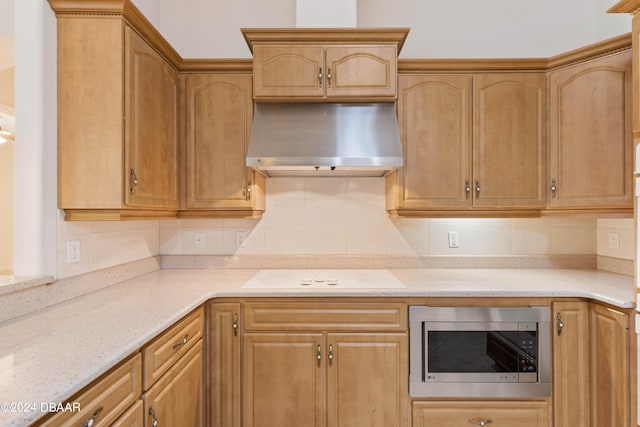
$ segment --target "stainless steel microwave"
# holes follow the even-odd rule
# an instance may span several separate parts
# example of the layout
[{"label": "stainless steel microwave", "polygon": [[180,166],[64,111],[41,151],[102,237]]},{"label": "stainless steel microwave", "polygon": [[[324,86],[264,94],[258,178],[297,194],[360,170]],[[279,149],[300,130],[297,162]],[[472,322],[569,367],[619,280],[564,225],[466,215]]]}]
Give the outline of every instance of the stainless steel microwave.
[{"label": "stainless steel microwave", "polygon": [[549,307],[450,307],[410,306],[409,311],[410,343],[410,395],[417,397],[546,397],[551,396],[551,312]]}]

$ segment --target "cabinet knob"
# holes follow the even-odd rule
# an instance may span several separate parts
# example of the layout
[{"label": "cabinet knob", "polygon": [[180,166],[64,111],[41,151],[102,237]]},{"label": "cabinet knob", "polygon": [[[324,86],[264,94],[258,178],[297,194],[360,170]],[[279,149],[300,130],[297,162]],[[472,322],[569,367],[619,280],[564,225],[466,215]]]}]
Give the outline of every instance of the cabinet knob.
[{"label": "cabinet knob", "polygon": [[322,87],[323,77],[322,67],[319,67],[318,78],[319,87]]},{"label": "cabinet knob", "polygon": [[251,199],[252,185],[250,181],[248,181],[246,189],[244,191],[244,195],[245,201],[249,201]]},{"label": "cabinet knob", "polygon": [[485,426],[492,423],[492,420],[488,419],[470,419],[467,421],[471,424],[473,424],[481,426]]},{"label": "cabinet knob", "polygon": [[471,190],[470,184],[468,180],[466,180],[465,183],[465,195],[468,200]]},{"label": "cabinet knob", "polygon": [[85,422],[83,426],[84,427],[91,427],[96,423],[97,419],[104,408],[101,405],[99,408],[95,410],[91,417],[87,420]]},{"label": "cabinet knob", "polygon": [[317,346],[317,352],[316,357],[318,364],[318,366],[320,366],[322,357],[321,350],[321,346],[319,343]]},{"label": "cabinet knob", "polygon": [[476,198],[479,198],[480,193],[481,189],[480,185],[478,180],[475,181],[475,186]]},{"label": "cabinet knob", "polygon": [[328,67],[327,71],[328,87],[331,87],[332,81],[332,76],[331,69],[332,68]]},{"label": "cabinet knob", "polygon": [[556,197],[556,193],[557,187],[556,180],[554,177],[551,182],[551,186],[552,196],[554,198]]}]

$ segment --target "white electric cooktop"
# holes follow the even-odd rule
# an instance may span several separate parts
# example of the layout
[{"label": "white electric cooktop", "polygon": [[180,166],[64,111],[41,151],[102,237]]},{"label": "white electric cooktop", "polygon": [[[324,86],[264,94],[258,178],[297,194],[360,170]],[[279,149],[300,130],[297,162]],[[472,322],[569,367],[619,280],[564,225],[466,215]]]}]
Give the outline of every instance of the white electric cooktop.
[{"label": "white electric cooktop", "polygon": [[322,288],[365,289],[406,288],[389,270],[380,269],[266,269],[258,272],[242,287],[247,288],[305,289]]}]

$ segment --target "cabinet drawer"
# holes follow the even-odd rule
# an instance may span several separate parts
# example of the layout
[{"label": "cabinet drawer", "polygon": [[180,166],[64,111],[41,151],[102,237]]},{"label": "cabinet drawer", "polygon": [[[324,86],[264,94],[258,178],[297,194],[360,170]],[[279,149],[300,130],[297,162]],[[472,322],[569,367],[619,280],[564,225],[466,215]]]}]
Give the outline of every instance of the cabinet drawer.
[{"label": "cabinet drawer", "polygon": [[70,427],[81,427],[94,416],[94,427],[109,426],[139,398],[141,391],[141,357],[139,353],[133,357],[119,365],[116,369],[104,376],[77,397],[67,400],[72,404],[79,404],[80,411],[60,412],[43,422],[38,426],[55,427],[59,426]]},{"label": "cabinet drawer", "polygon": [[154,383],[184,354],[202,337],[204,318],[204,310],[200,307],[179,321],[145,347],[142,352],[143,356],[143,389],[146,390]]},{"label": "cabinet drawer", "polygon": [[134,405],[113,424],[112,423],[111,427],[144,427],[144,426],[143,400],[138,400]]},{"label": "cabinet drawer", "polygon": [[513,401],[509,402],[501,401],[468,401],[446,402],[432,401],[428,402],[413,402],[413,427],[428,427],[432,426],[445,427],[469,427],[483,425],[489,425],[493,427],[546,427],[550,425],[548,403],[543,401]]},{"label": "cabinet drawer", "polygon": [[248,331],[259,331],[272,330],[283,331],[290,330],[294,331],[303,330],[325,330],[329,329],[333,331],[350,330],[368,330],[403,331],[407,329],[407,309],[406,304],[400,303],[305,303],[249,302],[245,304],[244,319],[244,328]]}]

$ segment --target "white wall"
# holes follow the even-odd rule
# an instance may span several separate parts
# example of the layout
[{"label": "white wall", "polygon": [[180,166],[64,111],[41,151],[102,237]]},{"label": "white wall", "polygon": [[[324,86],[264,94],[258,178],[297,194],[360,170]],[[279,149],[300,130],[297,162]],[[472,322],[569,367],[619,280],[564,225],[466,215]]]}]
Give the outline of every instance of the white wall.
[{"label": "white wall", "polygon": [[[530,2],[507,0],[462,0],[451,2],[437,0],[357,0],[357,27],[374,27],[407,26],[412,29],[400,57],[407,58],[542,57],[548,57],[614,36],[630,32],[630,17],[624,14],[607,15],[606,10],[616,2],[608,0],[562,0],[541,0]],[[303,9],[309,0],[237,0],[233,1],[213,0],[192,0],[186,1],[168,0],[154,3],[150,0],[133,0],[137,5],[153,14],[149,18],[183,57],[249,58],[250,53],[239,29],[245,27],[295,27],[297,8]],[[344,17],[336,13],[335,25],[324,26],[343,26]],[[347,2],[345,15],[350,15],[352,2]],[[310,26],[306,19],[299,26]]]}]

